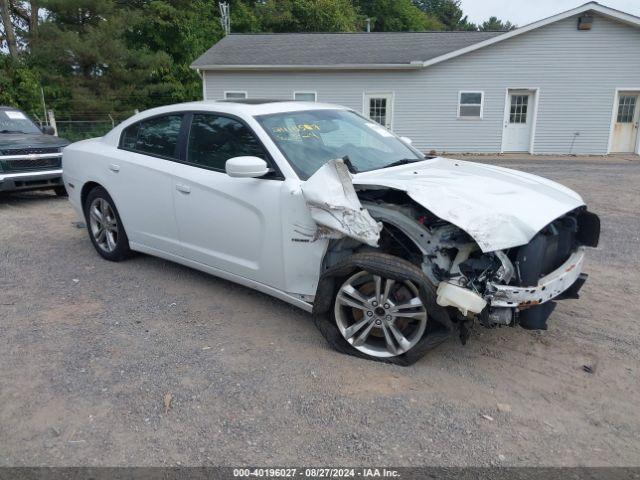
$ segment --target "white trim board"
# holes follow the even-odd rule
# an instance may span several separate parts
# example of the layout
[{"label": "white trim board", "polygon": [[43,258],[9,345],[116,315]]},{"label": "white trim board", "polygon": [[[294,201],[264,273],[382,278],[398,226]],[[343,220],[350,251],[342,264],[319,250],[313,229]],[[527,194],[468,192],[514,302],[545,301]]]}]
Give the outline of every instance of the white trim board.
[{"label": "white trim board", "polygon": [[311,70],[404,70],[419,69],[423,68],[423,61],[413,61],[410,63],[384,64],[335,64],[315,65],[311,64],[307,65],[270,65],[266,64],[262,65],[213,65],[195,66],[191,65],[190,68],[204,70],[228,70],[232,71],[255,70],[281,70],[288,71]]}]

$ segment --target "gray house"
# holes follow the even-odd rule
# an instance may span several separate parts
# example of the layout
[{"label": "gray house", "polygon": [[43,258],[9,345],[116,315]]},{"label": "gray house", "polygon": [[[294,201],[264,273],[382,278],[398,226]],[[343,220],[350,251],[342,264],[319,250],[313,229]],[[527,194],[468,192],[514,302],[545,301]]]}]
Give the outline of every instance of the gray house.
[{"label": "gray house", "polygon": [[322,33],[314,34],[232,34],[223,39],[191,64],[203,77],[203,99],[270,98],[305,100],[341,104],[358,111],[404,136],[412,138],[415,146],[424,151],[453,152],[527,152],[539,154],[603,154],[617,152],[638,153],[640,146],[638,127],[640,112],[640,18],[591,2],[574,9],[509,32]]}]

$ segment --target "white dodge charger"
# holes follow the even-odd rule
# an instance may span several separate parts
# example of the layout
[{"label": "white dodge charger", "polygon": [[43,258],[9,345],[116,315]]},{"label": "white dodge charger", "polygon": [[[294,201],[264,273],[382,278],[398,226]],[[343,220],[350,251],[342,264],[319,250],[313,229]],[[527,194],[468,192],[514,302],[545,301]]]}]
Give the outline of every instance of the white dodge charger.
[{"label": "white dodge charger", "polygon": [[587,277],[582,272],[586,246],[597,247],[600,228],[598,216],[588,212],[580,195],[552,181],[513,170],[420,154],[410,143],[350,109],[326,104],[253,100],[233,102],[195,102],[157,108],[135,115],[102,137],[74,143],[63,151],[64,180],[72,205],[86,224],[91,241],[100,255],[111,262],[125,259],[133,250],[165,258],[256,289],[311,312],[320,331],[335,349],[358,356],[408,365],[454,333],[465,343],[471,326],[519,325],[529,329],[544,329],[557,299],[575,297]]}]

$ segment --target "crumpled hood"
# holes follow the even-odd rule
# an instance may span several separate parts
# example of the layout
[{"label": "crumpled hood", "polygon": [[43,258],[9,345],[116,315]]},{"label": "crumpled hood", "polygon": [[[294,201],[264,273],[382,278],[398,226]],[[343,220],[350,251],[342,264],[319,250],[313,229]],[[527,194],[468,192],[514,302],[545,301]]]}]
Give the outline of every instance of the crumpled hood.
[{"label": "crumpled hood", "polygon": [[526,244],[544,227],[567,212],[584,205],[582,198],[575,192],[557,183],[538,176],[500,167],[438,157],[417,163],[356,174],[353,178],[353,186],[381,186],[404,191],[415,201],[439,217],[461,228],[473,238],[484,252],[500,250]]}]

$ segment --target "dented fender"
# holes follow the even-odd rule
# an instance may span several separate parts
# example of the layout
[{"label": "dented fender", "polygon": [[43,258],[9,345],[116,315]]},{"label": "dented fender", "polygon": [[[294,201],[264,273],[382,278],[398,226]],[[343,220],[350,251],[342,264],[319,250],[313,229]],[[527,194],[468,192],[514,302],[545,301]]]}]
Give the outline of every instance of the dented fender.
[{"label": "dented fender", "polygon": [[352,176],[342,159],[336,159],[328,162],[324,165],[301,186],[302,192],[313,219],[317,224],[329,229],[328,236],[332,238],[339,238],[346,235],[374,247],[377,247],[382,225],[374,220],[366,209],[362,207],[354,188],[352,181]]}]

